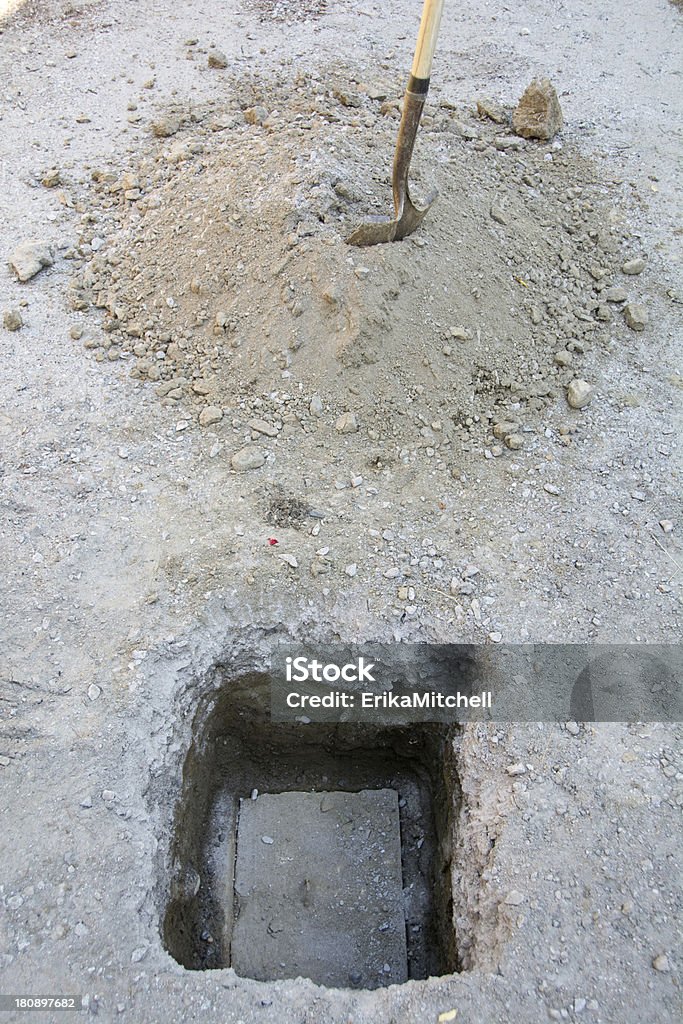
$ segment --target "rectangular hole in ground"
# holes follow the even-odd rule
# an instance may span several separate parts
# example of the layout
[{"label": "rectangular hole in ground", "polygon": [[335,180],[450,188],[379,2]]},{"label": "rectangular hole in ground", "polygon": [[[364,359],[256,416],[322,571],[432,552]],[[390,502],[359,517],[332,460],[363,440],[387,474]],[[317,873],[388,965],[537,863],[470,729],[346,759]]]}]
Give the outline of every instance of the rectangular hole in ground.
[{"label": "rectangular hole in ground", "polygon": [[172,870],[162,928],[165,947],[186,968],[200,970],[233,966],[238,974],[264,981],[300,976],[334,987],[371,988],[458,970],[452,919],[451,855],[457,796],[450,728],[434,725],[383,727],[364,725],[274,724],[268,716],[270,678],[255,674],[226,681],[196,713],[192,743],[185,760],[182,795],[176,809],[172,850]]}]

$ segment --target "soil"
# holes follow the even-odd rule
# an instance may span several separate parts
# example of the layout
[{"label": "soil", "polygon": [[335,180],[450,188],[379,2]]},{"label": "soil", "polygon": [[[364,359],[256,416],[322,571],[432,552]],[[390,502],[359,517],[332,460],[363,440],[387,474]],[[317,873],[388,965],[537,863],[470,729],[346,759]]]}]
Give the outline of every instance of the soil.
[{"label": "soil", "polygon": [[[5,811],[0,956],[4,992],[83,992],[90,1014],[131,1021],[426,1022],[457,1008],[459,1021],[668,1020],[680,1016],[676,823],[682,799],[679,725],[469,725],[452,740],[460,794],[453,837],[459,973],[369,992],[326,989],[301,980],[264,984],[238,978],[230,968],[187,972],[164,949],[162,892],[196,710],[225,676],[256,671],[277,638],[459,642],[675,642],[681,633],[680,364],[680,213],[676,207],[676,158],[680,145],[680,12],[664,0],[643,0],[634,12],[611,0],[598,10],[580,0],[509,7],[497,0],[447,7],[410,182],[417,203],[436,185],[440,195],[415,236],[388,246],[355,250],[344,241],[357,222],[391,212],[390,164],[418,17],[414,3],[213,2],[171,11],[157,1],[29,0],[0,21],[2,215],[5,259],[29,238],[50,244],[55,260],[25,284],[1,269],[1,308],[19,313],[2,332],[1,475],[4,637],[0,691],[0,783]],[[548,143],[522,139],[511,130],[511,112],[533,77],[550,79],[558,92],[565,125]],[[503,111],[498,121],[477,114],[477,99]]]}]

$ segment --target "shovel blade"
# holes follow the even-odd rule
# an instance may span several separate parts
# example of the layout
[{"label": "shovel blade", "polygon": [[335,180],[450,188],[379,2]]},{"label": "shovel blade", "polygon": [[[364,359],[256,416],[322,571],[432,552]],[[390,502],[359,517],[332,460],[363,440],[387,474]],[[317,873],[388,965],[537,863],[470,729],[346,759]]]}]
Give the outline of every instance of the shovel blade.
[{"label": "shovel blade", "polygon": [[403,206],[403,211],[399,219],[377,218],[372,219],[358,226],[346,239],[347,244],[363,247],[400,240],[414,232],[421,223],[438,195],[433,191],[428,198],[424,207],[417,208],[407,196]]}]

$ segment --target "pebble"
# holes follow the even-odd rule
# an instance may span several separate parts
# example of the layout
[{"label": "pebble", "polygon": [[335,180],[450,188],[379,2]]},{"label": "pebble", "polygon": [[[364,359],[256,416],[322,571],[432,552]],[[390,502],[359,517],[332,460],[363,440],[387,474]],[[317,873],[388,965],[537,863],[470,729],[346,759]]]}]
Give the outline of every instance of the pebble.
[{"label": "pebble", "polygon": [[358,423],[355,413],[351,412],[345,412],[338,417],[335,426],[337,431],[342,434],[352,433],[358,431]]},{"label": "pebble", "polygon": [[506,905],[513,906],[519,906],[525,901],[525,897],[522,892],[512,889],[507,895],[504,901]]},{"label": "pebble", "polygon": [[84,809],[88,809],[92,808],[93,804],[92,797],[88,794],[80,803],[80,807]]},{"label": "pebble", "polygon": [[231,466],[235,471],[242,472],[259,468],[265,464],[265,455],[261,450],[253,446],[246,446],[233,455],[231,459]]},{"label": "pebble", "polygon": [[560,490],[557,486],[552,484],[547,483],[543,485],[544,491],[551,495],[556,496],[560,494]]},{"label": "pebble", "polygon": [[27,240],[15,248],[9,260],[10,267],[21,282],[26,282],[35,276],[41,269],[54,265],[54,255],[51,247],[46,241],[32,240]]},{"label": "pebble", "polygon": [[654,957],[652,961],[652,965],[655,970],[661,973],[668,973],[671,968],[670,961],[665,953],[661,953]]},{"label": "pebble", "polygon": [[101,687],[94,683],[89,686],[87,693],[88,697],[92,702],[98,699],[102,692]]},{"label": "pebble", "polygon": [[321,396],[316,393],[311,398],[309,406],[309,411],[313,416],[320,417],[323,412],[323,402]]},{"label": "pebble", "polygon": [[6,330],[11,331],[18,331],[23,325],[23,319],[19,310],[17,309],[8,309],[3,312],[3,325]]},{"label": "pebble", "polygon": [[41,182],[42,185],[47,188],[53,188],[60,184],[61,179],[59,170],[56,168],[52,168],[44,172]]},{"label": "pebble", "polygon": [[520,450],[523,446],[523,439],[521,435],[516,433],[506,435],[504,442],[507,447],[512,450]]},{"label": "pebble", "polygon": [[574,736],[579,735],[580,731],[580,726],[574,721],[570,721],[565,724],[565,728],[567,732]]},{"label": "pebble", "polygon": [[344,570],[347,576],[351,577],[355,577],[358,571],[358,567],[356,563],[353,563],[346,566]]},{"label": "pebble", "polygon": [[148,947],[139,947],[134,949],[131,955],[131,962],[138,963],[142,961],[146,956],[148,951]]},{"label": "pebble", "polygon": [[244,112],[244,118],[245,122],[252,125],[261,124],[267,119],[268,115],[267,109],[264,106],[259,105],[248,108]]},{"label": "pebble", "polygon": [[262,419],[250,419],[247,425],[253,430],[269,437],[277,437],[278,431],[276,427]]},{"label": "pebble", "polygon": [[265,835],[261,837],[261,841],[266,845],[272,845],[274,844],[274,840],[271,836]]},{"label": "pebble", "polygon": [[615,303],[619,304],[625,302],[627,298],[627,292],[623,287],[617,286],[606,288],[601,294],[601,298],[606,302]]},{"label": "pebble", "polygon": [[629,260],[624,263],[621,268],[623,273],[630,276],[634,276],[640,274],[645,269],[646,263],[646,259],[643,257],[638,257]]},{"label": "pebble", "polygon": [[495,643],[500,643],[502,640],[502,633],[499,631],[493,631],[488,634],[490,640]]},{"label": "pebble", "polygon": [[221,69],[227,68],[228,62],[226,55],[220,51],[216,50],[212,50],[208,56],[208,65],[210,68]]},{"label": "pebble", "polygon": [[506,771],[509,776],[519,776],[525,774],[527,770],[523,763],[519,762],[520,763],[513,764],[507,767]]},{"label": "pebble", "polygon": [[485,97],[483,97],[477,100],[476,107],[478,116],[482,118],[487,118],[498,124],[504,124],[507,120],[507,116],[503,107],[495,101]]},{"label": "pebble", "polygon": [[573,361],[573,354],[565,349],[555,352],[554,358],[554,362],[561,367],[565,368],[571,366]]},{"label": "pebble", "polygon": [[627,325],[630,329],[639,332],[644,330],[649,320],[648,312],[643,305],[638,303],[628,303],[624,308],[624,318]]},{"label": "pebble", "polygon": [[580,409],[589,405],[594,395],[594,389],[589,383],[581,379],[575,379],[568,385],[566,396],[567,401],[571,408]]},{"label": "pebble", "polygon": [[298,568],[298,561],[294,555],[287,553],[279,555],[279,558],[292,568]]},{"label": "pebble", "polygon": [[222,409],[216,406],[208,406],[199,413],[199,422],[201,427],[208,427],[220,421],[223,417],[223,413]]},{"label": "pebble", "polygon": [[506,225],[509,223],[509,219],[500,206],[496,204],[492,204],[490,208],[490,215],[493,220],[502,225]]}]

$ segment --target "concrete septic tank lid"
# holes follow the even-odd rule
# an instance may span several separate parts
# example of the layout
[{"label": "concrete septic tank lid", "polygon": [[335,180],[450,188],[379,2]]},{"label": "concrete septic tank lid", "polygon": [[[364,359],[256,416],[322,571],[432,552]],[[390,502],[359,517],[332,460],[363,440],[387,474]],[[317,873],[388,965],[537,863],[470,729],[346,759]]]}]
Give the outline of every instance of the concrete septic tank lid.
[{"label": "concrete septic tank lid", "polygon": [[231,963],[237,974],[265,981],[303,976],[325,986],[374,988],[407,981],[407,959],[403,895],[398,795],[393,789],[354,792],[262,794],[257,800],[241,799],[235,872],[236,918],[232,936]]}]

